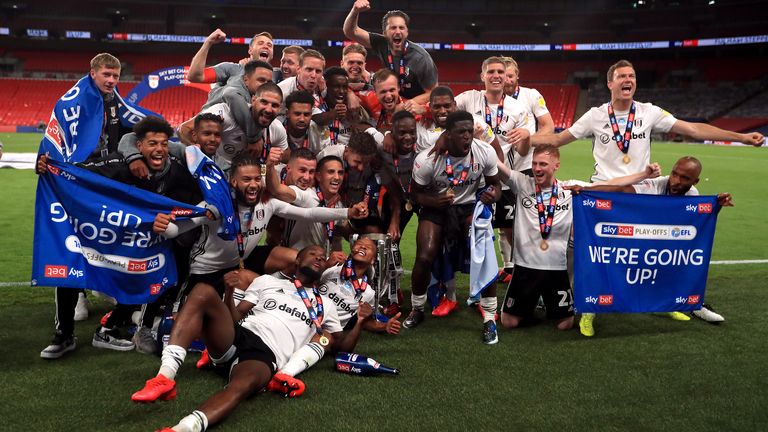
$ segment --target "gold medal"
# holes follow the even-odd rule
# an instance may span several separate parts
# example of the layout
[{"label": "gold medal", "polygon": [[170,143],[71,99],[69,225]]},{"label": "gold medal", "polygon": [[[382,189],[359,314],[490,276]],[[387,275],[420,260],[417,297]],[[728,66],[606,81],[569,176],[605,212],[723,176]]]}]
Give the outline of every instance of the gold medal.
[{"label": "gold medal", "polygon": [[548,247],[548,243],[546,240],[542,240],[540,244],[540,248],[543,252],[544,251],[548,250],[549,246]]},{"label": "gold medal", "polygon": [[330,342],[328,338],[325,336],[321,336],[319,339],[319,341],[320,345],[324,347],[328,346]]},{"label": "gold medal", "polygon": [[405,206],[405,210],[411,212],[409,211],[413,211],[413,206],[411,202],[410,201],[406,201]]},{"label": "gold medal", "polygon": [[631,160],[629,156],[625,154],[622,160],[624,164],[628,164],[632,161]]},{"label": "gold medal", "polygon": [[267,168],[266,164],[262,164],[260,167],[261,176],[264,177],[266,177],[267,173]]}]

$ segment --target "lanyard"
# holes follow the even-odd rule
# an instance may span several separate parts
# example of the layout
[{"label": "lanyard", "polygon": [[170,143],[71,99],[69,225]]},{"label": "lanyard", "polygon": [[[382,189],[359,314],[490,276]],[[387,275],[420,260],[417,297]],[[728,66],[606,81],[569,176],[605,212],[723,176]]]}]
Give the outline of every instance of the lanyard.
[{"label": "lanyard", "polygon": [[514,100],[515,99],[518,99],[520,91],[520,85],[516,86],[515,90],[512,96]]},{"label": "lanyard", "polygon": [[[244,268],[245,242],[246,243],[245,239],[242,232],[242,224],[240,218],[239,205],[236,199],[233,196],[233,204],[237,230],[236,241],[239,258],[240,258],[239,265],[241,269]],[[250,231],[253,221],[255,217],[255,206],[250,208],[250,215],[247,227],[246,228],[246,232]]]},{"label": "lanyard", "polygon": [[368,286],[368,276],[364,275],[360,278],[353,277],[354,275],[352,258],[350,256],[346,262],[344,267],[341,272],[341,279],[347,281],[351,281],[352,286],[355,291],[355,298],[359,300]]},{"label": "lanyard", "polygon": [[622,138],[612,104],[608,103],[608,114],[615,141],[620,151],[626,155],[628,153],[634,124],[636,108],[635,102],[633,101],[629,112],[625,131]]},{"label": "lanyard", "polygon": [[264,143],[261,156],[259,161],[262,166],[265,164],[268,158],[271,147],[271,142],[269,130],[269,125],[264,130]]},{"label": "lanyard", "polygon": [[405,196],[409,195],[411,191],[411,185],[412,175],[408,175],[407,187],[403,185],[402,181],[402,177],[399,168],[399,156],[397,153],[397,149],[393,155],[393,163],[395,170],[397,179],[400,186]]},{"label": "lanyard", "polygon": [[445,171],[449,183],[449,187],[454,188],[452,187],[462,186],[468,177],[469,171],[474,164],[474,158],[470,148],[470,161],[469,165],[465,167],[460,164],[456,167],[456,171],[460,173],[456,176],[454,176],[454,169],[449,155],[446,153],[446,167]]},{"label": "lanyard", "polygon": [[536,186],[536,197],[537,209],[539,217],[540,232],[542,239],[546,240],[550,234],[553,223],[554,216],[558,192],[558,185],[557,180],[553,180],[553,183],[549,203],[545,210],[542,193],[538,183]]},{"label": "lanyard", "polygon": [[492,122],[491,110],[486,97],[484,95],[485,111],[485,121],[488,126],[491,127],[496,135],[501,135],[501,130],[500,126],[503,118],[503,111],[504,95],[502,95],[501,99],[498,105],[496,113],[496,126],[493,125]]},{"label": "lanyard", "polygon": [[315,287],[311,287],[317,303],[317,308],[313,307],[306,291],[301,282],[294,276],[293,281],[298,293],[305,305],[312,321],[315,327],[316,334],[322,335],[323,333],[321,326],[324,315],[323,301],[319,293]]},{"label": "lanyard", "polygon": [[387,56],[388,64],[388,68],[392,71],[398,74],[399,78],[399,84],[401,91],[404,89],[404,85],[406,76],[406,62],[405,58],[408,47],[408,41],[405,41],[403,47],[403,51],[400,57],[399,62],[399,70],[396,70],[395,65],[393,59],[393,55],[391,51],[389,51]]},{"label": "lanyard", "polygon": [[[334,226],[336,222],[332,220],[325,223],[325,226],[329,244],[332,243]],[[319,186],[316,186],[315,188],[320,207],[329,207],[329,203],[326,202],[323,194]]]}]

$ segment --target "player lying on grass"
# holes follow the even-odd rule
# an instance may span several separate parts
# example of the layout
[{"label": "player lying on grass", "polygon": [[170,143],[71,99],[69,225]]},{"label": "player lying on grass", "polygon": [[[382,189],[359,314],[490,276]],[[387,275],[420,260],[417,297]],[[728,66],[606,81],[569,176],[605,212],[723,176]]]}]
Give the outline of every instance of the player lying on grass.
[{"label": "player lying on grass", "polygon": [[234,286],[228,286],[223,301],[213,286],[206,283],[198,283],[193,289],[186,303],[177,315],[168,346],[163,351],[161,363],[157,376],[147,381],[145,387],[132,395],[132,400],[140,404],[159,400],[170,400],[176,397],[176,375],[186,356],[191,341],[202,334],[214,364],[228,374],[229,380],[225,388],[208,398],[193,412],[167,431],[199,432],[225,419],[246,398],[264,388],[278,369],[284,367],[293,353],[310,342],[315,335],[319,344],[324,350],[329,348],[332,340],[344,338],[336,306],[322,297],[314,286],[325,268],[324,248],[310,245],[299,252],[294,263],[296,270],[288,279],[267,275],[257,278],[246,291],[243,299],[236,307],[233,298]]},{"label": "player lying on grass", "polygon": [[[352,244],[350,257],[342,263],[329,267],[323,274],[318,283],[318,289],[323,298],[335,304],[341,325],[344,330],[343,336],[335,338],[331,348],[331,352],[350,352],[354,350],[363,329],[370,331],[398,335],[400,330],[399,313],[384,323],[373,318],[373,309],[376,292],[368,283],[372,276],[373,264],[376,257],[376,245],[373,240],[363,237]],[[304,386],[299,380],[292,378],[317,363],[322,357],[325,351],[317,339],[299,349],[275,376],[267,389],[281,393],[288,397],[295,397],[303,394]]]}]

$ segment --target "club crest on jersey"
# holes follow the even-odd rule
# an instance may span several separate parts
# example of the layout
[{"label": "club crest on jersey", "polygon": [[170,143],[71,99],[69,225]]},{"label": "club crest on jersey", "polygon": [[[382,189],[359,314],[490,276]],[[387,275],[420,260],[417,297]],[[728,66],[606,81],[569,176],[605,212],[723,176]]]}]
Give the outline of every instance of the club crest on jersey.
[{"label": "club crest on jersey", "polygon": [[643,126],[642,125],[642,119],[640,119],[636,118],[634,122],[634,126],[639,127]]},{"label": "club crest on jersey", "polygon": [[265,211],[264,209],[260,209],[255,211],[255,216],[257,220],[263,220],[265,216]]},{"label": "club crest on jersey", "polygon": [[111,117],[115,117],[116,115],[116,107],[112,106],[111,108],[110,106],[110,113]]}]

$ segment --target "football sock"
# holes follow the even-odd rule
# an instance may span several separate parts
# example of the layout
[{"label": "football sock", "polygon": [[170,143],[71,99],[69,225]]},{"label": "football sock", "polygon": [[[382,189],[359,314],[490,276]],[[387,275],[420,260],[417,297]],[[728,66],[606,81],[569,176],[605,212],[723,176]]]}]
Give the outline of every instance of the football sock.
[{"label": "football sock", "polygon": [[482,297],[480,300],[480,305],[482,310],[483,320],[485,322],[490,320],[495,322],[495,316],[497,308],[497,298],[494,296],[490,297]]},{"label": "football sock", "polygon": [[185,417],[175,426],[172,429],[177,432],[203,432],[207,429],[208,425],[208,419],[202,411],[196,410],[189,415]]},{"label": "football sock", "polygon": [[446,289],[446,298],[451,301],[455,302],[456,300],[456,283],[455,279],[450,279],[452,280],[447,281],[445,285]]},{"label": "football sock", "polygon": [[183,363],[187,352],[185,348],[177,345],[169,345],[163,349],[161,357],[161,365],[159,370],[159,374],[163,375],[169,379],[174,380],[179,368]]},{"label": "football sock", "polygon": [[412,294],[411,297],[412,308],[415,310],[423,311],[427,298],[427,294],[419,295]]},{"label": "football sock", "polygon": [[281,370],[281,372],[294,377],[315,364],[324,356],[324,348],[317,342],[311,342],[293,353],[286,364]]}]

